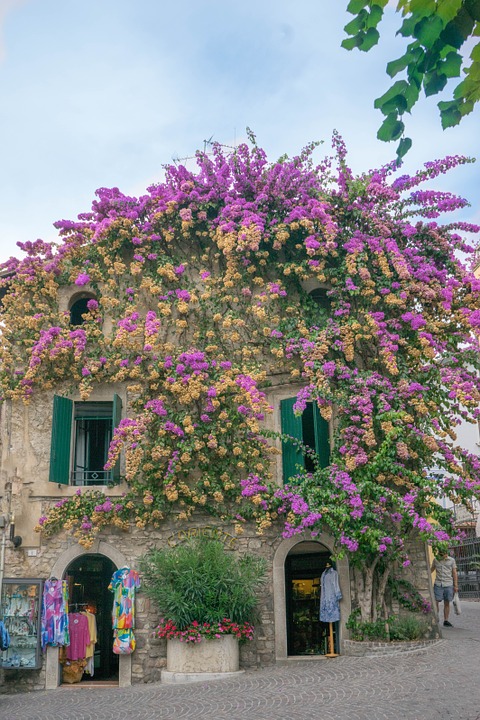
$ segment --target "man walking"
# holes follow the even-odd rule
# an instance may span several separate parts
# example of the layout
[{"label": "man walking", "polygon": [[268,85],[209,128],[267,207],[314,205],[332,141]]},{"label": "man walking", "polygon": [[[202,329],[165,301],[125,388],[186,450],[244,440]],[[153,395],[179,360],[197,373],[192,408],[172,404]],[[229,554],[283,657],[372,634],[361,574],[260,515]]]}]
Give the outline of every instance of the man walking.
[{"label": "man walking", "polygon": [[435,569],[436,575],[434,585],[434,594],[437,605],[437,612],[439,612],[439,603],[444,601],[444,620],[443,625],[446,627],[453,627],[449,621],[450,605],[453,599],[455,592],[458,592],[458,574],[455,559],[449,556],[446,551],[440,552],[434,559],[431,567],[432,573]]}]

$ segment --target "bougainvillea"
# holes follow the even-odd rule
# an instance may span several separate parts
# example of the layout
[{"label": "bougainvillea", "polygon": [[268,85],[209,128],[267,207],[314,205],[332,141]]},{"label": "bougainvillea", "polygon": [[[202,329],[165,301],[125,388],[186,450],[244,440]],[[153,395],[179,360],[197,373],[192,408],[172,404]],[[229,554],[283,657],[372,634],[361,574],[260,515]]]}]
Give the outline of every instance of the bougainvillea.
[{"label": "bougainvillea", "polygon": [[[91,210],[74,221],[58,221],[59,242],[56,247],[40,241],[20,246],[27,256],[4,263],[6,294],[4,298],[0,380],[2,397],[28,402],[34,392],[58,388],[73,389],[85,400],[96,386],[123,382],[127,390],[128,409],[113,438],[107,468],[124,452],[128,490],[119,502],[90,489],[46,511],[40,525],[47,534],[60,529],[62,516],[86,546],[105,523],[159,524],[171,509],[185,520],[198,508],[232,520],[238,533],[246,520],[255,519],[259,533],[279,521],[286,537],[307,528],[315,533],[326,527],[336,540],[338,554],[347,553],[359,569],[357,586],[366,598],[362,613],[384,592],[392,562],[409,563],[404,544],[413,533],[434,544],[449,541],[455,534],[450,515],[437,501],[441,496],[462,503],[480,495],[480,461],[456,444],[455,428],[461,421],[476,422],[479,412],[479,366],[480,284],[471,270],[472,249],[461,235],[479,228],[460,222],[441,225],[436,221],[440,213],[464,207],[467,202],[448,193],[419,189],[422,183],[470,160],[460,156],[429,163],[414,176],[399,175],[394,164],[356,177],[348,168],[343,140],[334,134],[335,156],[313,165],[313,143],[297,157],[271,163],[254,141],[228,154],[216,145],[211,156],[199,152],[196,172],[181,166],[167,166],[165,180],[139,198],[127,197],[117,189],[99,189]],[[266,394],[271,383],[299,388],[296,411],[313,401],[334,430],[329,467],[322,468],[312,452],[313,470],[301,470],[286,488],[275,484],[274,462],[280,446],[264,422],[272,412]],[[59,288],[91,294],[82,326],[72,327],[69,312],[59,310]],[[325,293],[320,305],[308,291],[315,285]]]}]

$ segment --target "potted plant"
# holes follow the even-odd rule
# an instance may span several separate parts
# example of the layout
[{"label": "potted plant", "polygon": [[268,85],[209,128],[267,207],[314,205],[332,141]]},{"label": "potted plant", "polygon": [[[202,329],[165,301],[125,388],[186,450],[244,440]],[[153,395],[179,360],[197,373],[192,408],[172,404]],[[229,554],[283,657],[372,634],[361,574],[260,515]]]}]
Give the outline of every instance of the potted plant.
[{"label": "potted plant", "polygon": [[257,593],[265,578],[265,562],[262,558],[246,555],[239,557],[232,551],[226,550],[221,542],[203,537],[197,537],[175,547],[150,551],[142,558],[141,565],[144,576],[143,590],[155,602],[163,617],[155,631],[156,637],[167,639],[167,673],[194,674],[236,672],[239,668],[239,641],[252,640],[254,632],[253,623],[256,617]]}]

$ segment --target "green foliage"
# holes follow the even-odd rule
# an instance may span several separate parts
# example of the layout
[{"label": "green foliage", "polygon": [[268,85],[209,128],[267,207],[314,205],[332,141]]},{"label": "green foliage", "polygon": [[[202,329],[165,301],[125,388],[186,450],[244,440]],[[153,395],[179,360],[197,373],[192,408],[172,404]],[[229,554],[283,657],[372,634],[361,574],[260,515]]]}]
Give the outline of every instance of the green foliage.
[{"label": "green foliage", "polygon": [[196,621],[200,623],[215,623],[227,618],[236,623],[251,622],[254,618],[257,601],[256,593],[264,581],[266,568],[264,559],[247,555],[240,558],[231,551],[227,551],[220,541],[201,538],[196,538],[175,547],[161,550],[152,549],[142,558],[141,567],[144,577],[144,591],[155,603],[160,611],[180,628],[186,627]]},{"label": "green foliage", "polygon": [[399,603],[403,607],[415,613],[421,612],[426,614],[431,611],[431,604],[419,592],[414,585],[404,578],[394,577],[389,577],[388,582],[388,587],[391,594]]},{"label": "green foliage", "polygon": [[409,616],[397,617],[391,616],[386,619],[380,618],[375,621],[360,621],[360,609],[358,608],[351,613],[346,625],[348,630],[349,628],[352,640],[376,642],[409,641],[418,640],[424,638],[428,635],[429,627],[427,621],[414,616]]},{"label": "green foliage", "polygon": [[[461,76],[462,69],[465,76],[453,91],[452,100],[438,102],[443,129],[458,124],[465,115],[469,114],[480,99],[480,46],[477,41],[473,46],[470,56],[471,65],[458,52],[465,42],[480,36],[480,0],[399,0],[395,9],[405,17],[397,34],[413,39],[403,56],[388,63],[386,70],[391,78],[404,71],[407,79],[395,82],[389,91],[375,101],[375,106],[387,117],[377,134],[378,139],[385,141],[399,140],[404,130],[402,119],[403,112],[410,112],[422,89],[426,96],[439,94],[445,87],[449,79]],[[347,11],[356,17],[343,28],[348,36],[341,44],[347,51],[356,48],[362,51],[368,51],[377,43],[380,36],[377,28],[382,18],[386,2],[353,0],[347,5]],[[411,146],[411,140],[403,138],[397,148],[397,155],[400,160]]]},{"label": "green foliage", "polygon": [[382,618],[372,621],[362,621],[360,618],[360,607],[352,612],[347,621],[346,627],[350,632],[352,639],[356,641],[388,641],[388,621]]},{"label": "green foliage", "polygon": [[402,617],[396,618],[389,624],[389,629],[390,641],[410,641],[423,639],[427,636],[429,629],[428,623],[426,621],[414,616],[406,616]]}]

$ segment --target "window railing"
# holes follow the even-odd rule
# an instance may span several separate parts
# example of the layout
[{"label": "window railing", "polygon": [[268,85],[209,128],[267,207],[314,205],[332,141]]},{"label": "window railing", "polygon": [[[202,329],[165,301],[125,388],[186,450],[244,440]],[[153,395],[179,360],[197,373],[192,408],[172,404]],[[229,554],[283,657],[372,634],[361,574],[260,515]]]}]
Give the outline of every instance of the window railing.
[{"label": "window railing", "polygon": [[105,485],[113,484],[113,474],[111,470],[106,471],[104,470],[82,470],[78,471],[72,471],[71,476],[71,481],[74,486]]}]

